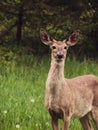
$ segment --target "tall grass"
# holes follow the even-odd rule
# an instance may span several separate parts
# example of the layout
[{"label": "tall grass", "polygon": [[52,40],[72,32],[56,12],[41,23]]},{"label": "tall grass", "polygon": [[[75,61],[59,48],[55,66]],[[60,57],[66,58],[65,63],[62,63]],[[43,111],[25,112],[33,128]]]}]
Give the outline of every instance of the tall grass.
[{"label": "tall grass", "polygon": [[[50,130],[51,128],[50,118],[49,115],[44,107],[45,84],[45,83],[50,64],[50,58],[44,57],[35,57],[31,55],[25,55],[27,54],[19,56],[14,60],[10,61],[10,63],[5,63],[7,64],[0,63],[0,130],[17,130],[15,129],[24,130]],[[74,77],[79,75],[92,73],[93,74],[98,75],[98,66],[96,62],[92,61],[87,61],[85,60],[81,62],[77,61],[74,57],[74,59],[67,58],[65,65],[65,74],[67,78],[69,78]],[[81,130],[81,126],[77,119],[76,119],[71,121],[70,130]]]}]

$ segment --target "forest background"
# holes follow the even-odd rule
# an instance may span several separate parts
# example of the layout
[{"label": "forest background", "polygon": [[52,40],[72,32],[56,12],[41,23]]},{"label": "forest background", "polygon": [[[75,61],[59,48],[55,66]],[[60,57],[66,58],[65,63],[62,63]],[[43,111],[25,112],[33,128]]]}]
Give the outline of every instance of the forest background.
[{"label": "forest background", "polygon": [[80,35],[78,43],[74,48],[70,49],[70,54],[74,55],[74,56],[78,55],[80,59],[85,56],[88,58],[93,58],[97,59],[98,57],[98,1],[96,0],[87,0],[83,1],[79,0],[27,0],[2,0],[4,1],[0,1],[0,45],[5,45],[3,46],[9,47],[10,45],[15,46],[24,46],[27,50],[28,53],[36,54],[40,55],[47,54],[48,52],[48,48],[42,44],[41,44],[39,32],[41,27],[47,30],[51,35],[53,37],[58,40],[62,40],[68,37],[74,30],[78,30],[80,31]]}]

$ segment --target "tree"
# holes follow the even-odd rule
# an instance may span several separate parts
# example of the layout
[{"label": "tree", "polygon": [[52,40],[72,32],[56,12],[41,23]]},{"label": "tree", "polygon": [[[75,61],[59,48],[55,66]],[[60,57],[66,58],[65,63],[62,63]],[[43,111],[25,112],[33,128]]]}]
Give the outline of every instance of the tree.
[{"label": "tree", "polygon": [[[79,44],[80,50],[77,46],[77,49],[76,47],[78,54],[88,53],[89,55],[91,50],[92,50],[93,54],[97,56],[98,52],[96,48],[98,48],[97,42],[98,40],[97,35],[98,31],[98,2],[95,0],[87,0],[83,1],[79,0],[71,0],[67,1],[63,0],[40,0],[29,0],[28,2],[25,0],[12,0],[14,1],[8,0],[3,0],[5,1],[0,1],[0,19],[1,17],[0,26],[0,39],[6,42],[17,41],[17,45],[18,43],[19,45],[23,42],[27,44],[28,43],[32,43],[32,41],[34,41],[32,45],[35,50],[39,48],[39,52],[40,51],[42,46],[40,45],[39,36],[39,32],[40,28],[44,28],[52,34],[57,40],[61,39],[61,40],[68,36],[69,34],[75,30],[79,29],[81,33],[80,37],[81,39],[79,43],[80,45]],[[37,42],[38,44],[35,43]]]}]

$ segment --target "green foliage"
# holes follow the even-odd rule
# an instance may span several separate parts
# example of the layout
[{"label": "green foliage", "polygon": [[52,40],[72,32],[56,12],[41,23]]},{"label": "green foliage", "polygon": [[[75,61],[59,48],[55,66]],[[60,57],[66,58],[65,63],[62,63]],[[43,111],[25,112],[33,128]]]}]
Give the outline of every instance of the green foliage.
[{"label": "green foliage", "polygon": [[[40,46],[39,33],[40,28],[44,28],[48,30],[55,39],[60,40],[65,39],[71,33],[75,30],[79,29],[80,31],[80,36],[79,47],[77,46],[75,51],[77,51],[78,55],[85,55],[89,57],[97,57],[98,53],[98,48],[97,43],[98,39],[97,35],[98,31],[98,11],[97,4],[96,0],[88,0],[84,1],[78,0],[73,1],[73,0],[68,1],[62,0],[53,0],[55,1],[49,0],[29,0],[28,2],[25,0],[12,0],[14,1],[8,0],[3,0],[5,1],[0,1],[0,19],[1,17],[0,26],[0,43],[2,44],[6,42],[7,43],[23,44],[27,44],[33,47],[35,53],[36,51],[36,54],[39,47],[39,54],[40,53],[42,53],[40,51],[45,52],[46,48]],[[37,45],[34,43],[33,45],[32,43],[37,41]]]}]

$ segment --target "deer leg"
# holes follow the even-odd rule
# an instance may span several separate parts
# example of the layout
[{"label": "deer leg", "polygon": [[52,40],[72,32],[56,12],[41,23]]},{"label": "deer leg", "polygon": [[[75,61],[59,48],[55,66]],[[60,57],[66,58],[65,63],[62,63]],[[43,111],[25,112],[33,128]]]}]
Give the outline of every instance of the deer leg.
[{"label": "deer leg", "polygon": [[64,121],[63,130],[68,130],[70,122],[70,118],[72,117],[68,116],[70,115],[65,113],[64,112],[63,123]]},{"label": "deer leg", "polygon": [[54,111],[49,110],[50,115],[51,117],[51,121],[53,130],[59,130],[58,119],[59,118],[55,115]]},{"label": "deer leg", "polygon": [[53,130],[59,130],[58,121],[58,119],[56,118],[52,118],[52,119],[51,123],[52,121],[52,126]]},{"label": "deer leg", "polygon": [[92,111],[92,116],[95,124],[98,130],[98,107],[94,107]]},{"label": "deer leg", "polygon": [[84,130],[94,130],[92,127],[89,117],[89,114],[85,115],[84,117],[80,118],[80,121]]},{"label": "deer leg", "polygon": [[64,119],[64,123],[63,130],[68,130],[69,126],[69,123],[70,121],[66,119],[65,121]]}]

